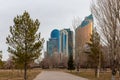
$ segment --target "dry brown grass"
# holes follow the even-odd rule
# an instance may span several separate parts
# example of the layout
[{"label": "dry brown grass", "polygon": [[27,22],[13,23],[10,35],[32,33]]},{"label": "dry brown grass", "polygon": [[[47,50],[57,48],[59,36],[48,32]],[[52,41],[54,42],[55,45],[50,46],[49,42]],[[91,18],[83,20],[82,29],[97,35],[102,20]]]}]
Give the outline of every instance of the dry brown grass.
[{"label": "dry brown grass", "polygon": [[[0,70],[0,80],[24,80],[23,77],[24,74],[23,71],[19,70]],[[28,75],[27,73],[28,80],[33,80],[36,76],[37,75],[42,71],[39,69],[32,69],[27,71]]]},{"label": "dry brown grass", "polygon": [[[79,72],[74,71],[70,72],[67,72],[72,74],[75,75],[82,77],[87,78],[90,80],[111,80],[111,72],[109,71],[105,71],[100,73],[100,77],[98,78],[95,77],[95,75],[94,70],[82,70]],[[116,80],[118,80],[118,73],[116,76]]]}]

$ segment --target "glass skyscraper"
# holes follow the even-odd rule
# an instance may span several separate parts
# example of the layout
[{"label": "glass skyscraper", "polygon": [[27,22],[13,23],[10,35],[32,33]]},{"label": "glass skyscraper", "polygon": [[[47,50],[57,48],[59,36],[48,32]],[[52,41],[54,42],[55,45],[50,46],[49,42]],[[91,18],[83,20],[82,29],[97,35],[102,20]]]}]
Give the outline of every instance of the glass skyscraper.
[{"label": "glass skyscraper", "polygon": [[60,44],[61,42],[60,48],[61,52],[67,55],[67,56],[73,53],[73,31],[72,31],[69,29],[64,29],[60,31]]},{"label": "glass skyscraper", "polygon": [[[86,57],[86,55],[82,52],[85,48],[86,47],[86,43],[90,42],[90,38],[92,33],[93,23],[93,18],[92,14],[86,17],[85,18],[80,25],[76,28],[75,33],[75,59],[78,61],[83,61],[81,60],[85,61],[84,60]],[[84,58],[84,59],[82,58],[83,56]]]},{"label": "glass skyscraper", "polygon": [[56,51],[59,53],[64,54],[66,54],[67,57],[68,55],[73,53],[73,31],[72,31],[69,29],[63,29],[59,31],[60,30],[54,29],[51,33],[51,38],[50,38],[48,42],[47,40],[47,50],[48,54],[52,55],[53,52]]},{"label": "glass skyscraper", "polygon": [[75,43],[76,41],[76,48],[80,47],[84,47],[86,43],[90,41],[90,37],[92,37],[90,35],[92,34],[93,22],[93,18],[92,14],[86,17],[85,18],[82,22],[81,25],[80,25],[77,27],[75,33],[76,31]]},{"label": "glass skyscraper", "polygon": [[64,54],[68,55],[68,32],[64,29],[60,31],[60,53],[64,53]]},{"label": "glass skyscraper", "polygon": [[59,42],[59,38],[60,34],[59,30],[55,29],[51,32],[51,38],[50,38],[48,42],[47,40],[47,51],[49,55],[51,55],[55,52],[58,52],[59,54],[60,50],[59,47],[60,49],[59,45],[60,43]]}]

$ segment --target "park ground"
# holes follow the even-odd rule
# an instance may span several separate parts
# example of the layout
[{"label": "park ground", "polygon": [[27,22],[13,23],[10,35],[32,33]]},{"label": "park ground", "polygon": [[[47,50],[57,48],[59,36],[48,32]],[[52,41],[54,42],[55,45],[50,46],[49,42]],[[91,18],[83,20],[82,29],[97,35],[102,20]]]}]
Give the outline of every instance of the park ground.
[{"label": "park ground", "polygon": [[[111,70],[109,69],[106,71],[101,71],[100,73],[100,77],[98,78],[95,77],[95,73],[93,69],[80,69],[80,71],[78,72],[75,70],[71,71],[65,70],[47,70],[47,71],[51,71],[49,73],[54,73],[52,71],[56,71],[68,73],[76,76],[81,77],[81,78],[81,79],[76,79],[79,80],[85,80],[83,79],[82,78],[84,78],[85,78],[89,80],[111,80]],[[116,80],[120,80],[118,78],[118,73],[116,76]],[[75,80],[74,78],[73,80]],[[57,73],[56,72],[56,74],[57,74]],[[46,75],[47,75],[47,74],[46,73]],[[40,78],[40,80],[41,80],[41,79]],[[48,80],[49,80],[49,79],[48,78]],[[55,78],[55,80],[56,80],[56,79]],[[62,78],[62,80],[63,80],[63,79]],[[45,71],[46,71],[46,70],[45,70]]]},{"label": "park ground", "polygon": [[[61,69],[63,70],[57,69],[50,69],[46,70],[45,68],[45,70],[39,69],[30,69],[32,70],[28,70],[28,80],[34,80],[37,76],[42,74],[46,72],[49,72],[49,74],[53,73],[53,71],[57,72],[55,71],[60,72],[64,72],[64,75],[66,73],[74,75],[80,77],[85,78],[91,80],[111,80],[111,71],[110,70],[104,71],[103,70],[100,74],[100,78],[99,79],[95,78],[94,74],[94,70],[90,69],[81,69],[80,72],[72,71],[65,70]],[[21,70],[16,70],[12,69],[14,70],[0,70],[0,80],[23,80],[23,71]],[[116,80],[118,80],[118,74],[116,77]]]},{"label": "park ground", "polygon": [[[0,70],[0,80],[24,80],[23,77],[24,74],[22,70],[17,70],[14,69],[10,70]],[[37,75],[42,71],[39,69],[34,69],[32,70],[28,70],[28,80],[33,80],[36,76]]]},{"label": "park ground", "polygon": [[87,79],[73,75],[62,71],[44,71],[40,73],[34,80],[89,80]]}]

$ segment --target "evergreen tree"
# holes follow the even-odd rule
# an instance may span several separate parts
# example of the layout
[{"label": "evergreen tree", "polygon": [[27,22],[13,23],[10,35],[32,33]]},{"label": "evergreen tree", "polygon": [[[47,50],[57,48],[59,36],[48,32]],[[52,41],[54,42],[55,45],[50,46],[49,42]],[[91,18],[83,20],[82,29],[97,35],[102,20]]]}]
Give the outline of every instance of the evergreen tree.
[{"label": "evergreen tree", "polygon": [[88,55],[88,64],[89,64],[93,67],[95,68],[95,76],[98,77],[99,77],[99,72],[101,64],[101,62],[103,58],[102,51],[101,53],[100,41],[100,37],[96,30],[97,29],[93,29],[92,35],[91,36],[90,41],[91,42],[87,43],[90,49],[90,50],[86,52]]},{"label": "evergreen tree", "polygon": [[40,37],[40,33],[37,33],[37,32],[39,28],[40,23],[39,22],[37,19],[35,21],[31,19],[29,13],[25,11],[23,14],[23,15],[18,16],[14,18],[14,25],[12,26],[10,26],[10,33],[12,34],[8,35],[9,36],[5,39],[8,40],[5,42],[9,45],[8,48],[8,52],[12,54],[13,60],[14,60],[16,64],[23,65],[24,67],[24,80],[27,80],[27,72],[28,64],[33,61],[39,57],[41,53],[39,52],[41,52],[44,41],[43,37],[42,40]]},{"label": "evergreen tree", "polygon": [[0,51],[0,68],[3,68],[4,62],[3,64],[2,57],[2,51]]},{"label": "evergreen tree", "polygon": [[[103,45],[105,45],[107,47],[106,52],[107,53],[108,53],[110,65],[112,75],[111,76],[112,80],[115,80],[116,72],[117,74],[117,68],[119,68],[120,68],[120,67],[120,65],[117,63],[120,63],[120,51],[119,53],[120,47],[120,0],[92,0],[91,9],[92,14],[93,14],[96,21],[95,21],[98,26],[99,32],[101,36],[102,34],[102,37],[101,37]],[[118,71],[120,73],[120,69]],[[119,75],[120,78],[120,74],[119,73]]]},{"label": "evergreen tree", "polygon": [[68,64],[68,70],[74,70],[75,68],[73,59],[73,55],[71,54],[69,55]]}]

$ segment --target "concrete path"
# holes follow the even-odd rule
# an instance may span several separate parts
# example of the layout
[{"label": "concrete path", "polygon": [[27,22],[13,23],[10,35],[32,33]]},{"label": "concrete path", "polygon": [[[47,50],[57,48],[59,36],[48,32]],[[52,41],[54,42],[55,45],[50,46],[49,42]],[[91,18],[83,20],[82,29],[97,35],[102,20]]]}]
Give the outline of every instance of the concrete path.
[{"label": "concrete path", "polygon": [[43,71],[33,80],[89,80],[81,77],[80,77],[67,73],[60,71]]}]

